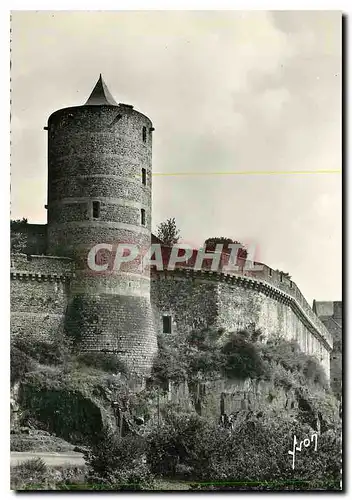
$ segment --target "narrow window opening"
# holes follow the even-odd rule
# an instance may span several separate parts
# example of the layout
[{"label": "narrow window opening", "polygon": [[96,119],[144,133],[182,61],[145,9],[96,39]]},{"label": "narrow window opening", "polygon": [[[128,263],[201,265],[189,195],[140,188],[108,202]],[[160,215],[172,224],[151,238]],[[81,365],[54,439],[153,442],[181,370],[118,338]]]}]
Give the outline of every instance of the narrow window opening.
[{"label": "narrow window opening", "polygon": [[283,282],[283,273],[280,273],[280,282]]},{"label": "narrow window opening", "polygon": [[99,218],[100,216],[100,202],[98,201],[93,201],[93,218]]},{"label": "narrow window opening", "polygon": [[272,276],[272,270],[273,269],[269,268],[269,276]]},{"label": "narrow window opening", "polygon": [[171,316],[163,316],[163,333],[170,334],[171,332],[172,323],[171,318],[172,320]]},{"label": "narrow window opening", "polygon": [[141,209],[141,224],[144,225],[145,225],[145,210],[143,209]]},{"label": "narrow window opening", "polygon": [[147,131],[145,125],[142,130],[143,143],[144,142],[146,142],[147,135]]},{"label": "narrow window opening", "polygon": [[146,169],[144,168],[142,168],[142,181],[143,185],[146,185]]}]

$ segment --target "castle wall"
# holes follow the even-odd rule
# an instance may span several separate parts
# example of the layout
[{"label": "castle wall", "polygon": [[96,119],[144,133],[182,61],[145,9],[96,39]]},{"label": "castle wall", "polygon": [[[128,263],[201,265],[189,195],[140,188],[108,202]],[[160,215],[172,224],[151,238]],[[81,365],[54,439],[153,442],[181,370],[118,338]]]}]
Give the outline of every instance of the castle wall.
[{"label": "castle wall", "polygon": [[221,282],[218,286],[218,324],[224,327],[229,331],[236,331],[241,329],[245,329],[253,325],[263,333],[266,339],[274,337],[280,337],[288,341],[293,340],[299,344],[301,350],[309,355],[314,355],[323,366],[328,378],[329,376],[329,362],[330,355],[329,351],[323,344],[302,321],[289,305],[254,289],[231,285]]},{"label": "castle wall", "polygon": [[202,282],[187,276],[180,277],[172,273],[154,273],[151,285],[151,298],[155,319],[156,332],[163,333],[163,315],[168,315],[172,317],[172,325],[173,331],[185,334],[190,333],[193,329],[210,327],[216,325],[218,311],[217,298],[217,282],[207,281]]},{"label": "castle wall", "polygon": [[43,256],[28,256],[21,254],[11,255],[11,336],[28,335],[35,340],[53,340],[58,334],[63,333],[68,295],[68,279],[73,264],[69,259]]},{"label": "castle wall", "polygon": [[[158,333],[163,333],[163,315],[172,315],[173,331],[183,333],[189,332],[196,327],[206,327],[223,328],[227,331],[235,331],[254,327],[261,330],[266,339],[276,336],[280,336],[288,340],[296,340],[303,352],[315,356],[322,365],[329,379],[329,358],[333,343],[327,344],[324,339],[298,308],[294,302],[290,303],[291,298],[266,284],[264,288],[259,281],[242,277],[238,277],[229,282],[221,281],[225,277],[215,273],[190,273],[178,271],[174,272],[153,272],[151,295]],[[325,328],[321,323],[321,335],[326,335]]]},{"label": "castle wall", "polygon": [[341,397],[342,389],[342,324],[343,320],[342,307],[342,302],[334,301],[336,302],[318,302],[314,301],[313,308],[319,316],[322,322],[333,337],[334,341],[333,351],[330,354],[330,371],[331,387],[336,396]]},{"label": "castle wall", "polygon": [[144,293],[140,288],[140,280],[134,282],[125,275],[126,283],[117,277],[111,293],[105,293],[103,288],[94,290],[96,279],[91,283],[92,293],[82,297],[79,293],[72,293],[72,288],[78,281],[72,280],[73,262],[69,258],[17,255],[11,257],[11,334],[29,333],[35,338],[51,338],[61,332],[68,321],[70,327],[84,333],[83,350],[104,350],[117,353],[133,369],[135,364],[146,370],[151,362],[151,352],[155,353],[154,337],[139,333],[156,329],[158,333],[163,333],[163,315],[171,315],[173,331],[181,335],[196,329],[209,327],[224,328],[227,332],[256,327],[268,338],[276,335],[297,341],[304,352],[314,355],[329,373],[329,348],[324,343],[287,301],[263,292],[253,286],[253,280],[245,279],[226,282],[223,276],[215,273],[169,272],[152,272],[151,303],[149,297],[149,282]]}]

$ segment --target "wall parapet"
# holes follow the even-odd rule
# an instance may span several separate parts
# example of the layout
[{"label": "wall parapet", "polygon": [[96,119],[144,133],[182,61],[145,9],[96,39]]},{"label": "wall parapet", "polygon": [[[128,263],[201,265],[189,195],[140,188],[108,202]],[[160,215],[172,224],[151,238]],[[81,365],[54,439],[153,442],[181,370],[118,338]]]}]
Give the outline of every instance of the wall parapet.
[{"label": "wall parapet", "polygon": [[12,279],[36,279],[40,280],[52,277],[55,279],[59,277],[61,279],[66,278],[68,279],[73,274],[74,268],[74,263],[72,259],[65,257],[61,257],[38,255],[31,255],[21,254],[11,254],[11,267],[10,271]]},{"label": "wall parapet", "polygon": [[162,277],[169,278],[183,276],[194,279],[201,279],[227,283],[230,285],[254,289],[283,303],[290,306],[293,311],[317,339],[324,344],[328,351],[331,351],[333,347],[333,338],[324,325],[314,313],[298,288],[292,281],[289,290],[267,280],[262,276],[254,276],[254,271],[232,272],[224,272],[214,271],[207,269],[196,270],[182,266],[172,271],[168,270],[159,271],[153,270],[151,276],[157,279]]}]

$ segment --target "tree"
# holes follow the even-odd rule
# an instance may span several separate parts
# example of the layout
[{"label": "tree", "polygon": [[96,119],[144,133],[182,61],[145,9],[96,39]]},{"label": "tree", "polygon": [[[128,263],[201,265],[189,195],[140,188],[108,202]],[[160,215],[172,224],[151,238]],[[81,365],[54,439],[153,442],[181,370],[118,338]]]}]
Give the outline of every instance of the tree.
[{"label": "tree", "polygon": [[159,224],[157,230],[157,237],[167,246],[171,246],[179,242],[180,234],[180,230],[178,230],[176,225],[175,218],[170,218],[165,221]]},{"label": "tree", "polygon": [[204,247],[208,250],[213,251],[215,251],[216,245],[219,244],[223,244],[223,252],[225,253],[229,253],[228,245],[232,244],[236,244],[241,246],[238,251],[238,257],[242,258],[246,258],[247,256],[247,251],[244,246],[241,242],[224,237],[213,237],[206,239],[204,243]]},{"label": "tree", "polygon": [[15,220],[10,220],[11,236],[11,251],[15,253],[24,253],[27,247],[28,242],[28,238],[27,234],[23,232],[23,228],[27,225],[28,221],[26,218]]}]

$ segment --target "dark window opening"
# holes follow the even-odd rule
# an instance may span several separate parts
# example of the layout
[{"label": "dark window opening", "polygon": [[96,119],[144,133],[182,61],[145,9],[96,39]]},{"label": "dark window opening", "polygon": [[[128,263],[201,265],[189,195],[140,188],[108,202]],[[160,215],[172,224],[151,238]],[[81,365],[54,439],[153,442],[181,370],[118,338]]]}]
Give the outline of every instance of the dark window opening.
[{"label": "dark window opening", "polygon": [[144,225],[145,225],[145,210],[143,209],[141,209],[141,224]]},{"label": "dark window opening", "polygon": [[283,273],[280,273],[280,282],[283,282]]},{"label": "dark window opening", "polygon": [[142,168],[142,181],[143,185],[146,185],[146,169],[144,168]]},{"label": "dark window opening", "polygon": [[120,119],[121,121],[122,115],[120,114],[118,114],[114,119],[111,124],[110,126],[112,126],[116,124]]},{"label": "dark window opening", "polygon": [[293,284],[291,280],[290,282],[290,288],[294,287],[293,286]]},{"label": "dark window opening", "polygon": [[94,201],[93,204],[93,218],[99,218],[100,216],[100,202],[98,201]]},{"label": "dark window opening", "polygon": [[143,127],[142,132],[143,142],[146,142],[147,134],[147,132],[146,127]]},{"label": "dark window opening", "polygon": [[163,316],[163,333],[164,333],[168,334],[171,333],[171,328],[172,324],[171,320],[171,316]]},{"label": "dark window opening", "polygon": [[272,270],[273,269],[269,268],[269,276],[272,276]]}]

